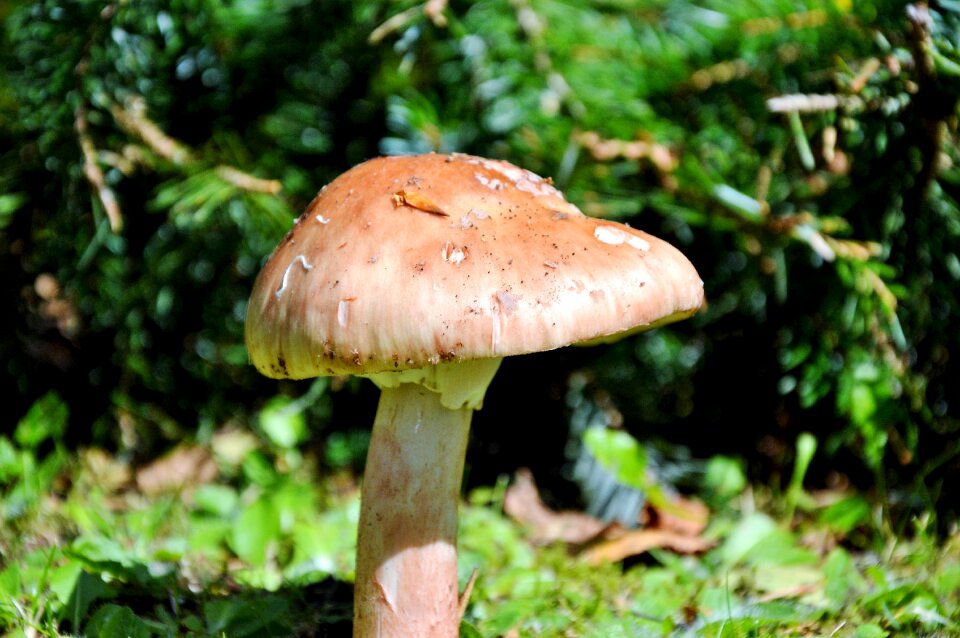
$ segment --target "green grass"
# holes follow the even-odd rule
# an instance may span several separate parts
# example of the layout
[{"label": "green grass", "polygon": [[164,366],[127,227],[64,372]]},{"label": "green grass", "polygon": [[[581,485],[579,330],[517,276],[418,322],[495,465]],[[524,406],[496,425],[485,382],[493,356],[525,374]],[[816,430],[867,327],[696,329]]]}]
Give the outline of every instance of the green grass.
[{"label": "green grass", "polygon": [[[26,416],[12,439],[0,437],[1,525],[0,622],[4,636],[349,636],[354,542],[359,500],[355,477],[348,472],[320,471],[276,422],[259,436],[242,430],[218,433],[202,446],[175,451],[170,458],[191,458],[190,465],[154,464],[152,475],[98,450],[64,451],[58,427],[37,428],[37,422],[59,423],[56,402],[50,399],[33,417]],[[463,636],[705,636],[808,636],[855,637],[960,635],[960,535],[939,539],[927,534],[932,522],[917,518],[912,529],[893,534],[877,504],[853,493],[808,494],[797,477],[778,499],[770,488],[743,486],[728,460],[716,459],[700,493],[712,506],[711,522],[702,535],[715,543],[707,553],[688,557],[659,549],[615,564],[588,565],[573,547],[532,544],[528,532],[501,512],[507,478],[494,486],[473,491],[461,511],[460,581],[479,571],[463,626]],[[214,471],[190,479],[190,472],[204,465]]]}]

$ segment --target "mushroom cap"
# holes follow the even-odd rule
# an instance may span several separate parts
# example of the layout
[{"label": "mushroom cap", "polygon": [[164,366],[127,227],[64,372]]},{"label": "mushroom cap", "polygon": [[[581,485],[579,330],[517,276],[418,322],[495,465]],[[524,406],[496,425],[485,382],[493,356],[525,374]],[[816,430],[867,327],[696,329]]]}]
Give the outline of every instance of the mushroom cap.
[{"label": "mushroom cap", "polygon": [[424,367],[439,363],[544,351],[571,344],[606,340],[687,317],[703,305],[703,283],[692,265],[676,248],[653,236],[618,223],[587,217],[546,179],[506,162],[465,155],[429,155],[376,158],[354,167],[323,188],[273,253],[256,280],[247,310],[246,343],[252,362],[262,374],[276,378],[305,378],[324,375],[365,374]]}]

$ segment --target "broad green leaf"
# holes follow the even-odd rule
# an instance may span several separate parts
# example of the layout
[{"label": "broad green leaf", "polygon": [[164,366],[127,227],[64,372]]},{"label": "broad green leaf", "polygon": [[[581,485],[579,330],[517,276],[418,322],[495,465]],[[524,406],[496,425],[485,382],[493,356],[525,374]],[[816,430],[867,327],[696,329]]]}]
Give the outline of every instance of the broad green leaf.
[{"label": "broad green leaf", "polygon": [[292,580],[318,580],[330,574],[345,578],[352,574],[356,542],[356,521],[349,520],[344,511],[332,510],[322,514],[318,520],[297,524],[293,531],[294,552],[284,576]]},{"label": "broad green leaf", "polygon": [[744,559],[745,563],[756,566],[796,566],[809,565],[816,562],[816,555],[809,549],[801,546],[793,533],[781,527],[777,527],[760,539],[748,552]]},{"label": "broad green leaf", "polygon": [[731,498],[741,493],[746,488],[747,480],[741,463],[732,458],[720,455],[716,455],[709,460],[704,481],[706,487],[722,498]]},{"label": "broad green leaf", "polygon": [[885,638],[891,634],[885,630],[879,625],[874,623],[868,623],[858,626],[854,634],[853,633],[854,638]]},{"label": "broad green leaf", "polygon": [[230,547],[244,561],[255,566],[263,565],[266,559],[268,547],[270,543],[276,542],[280,529],[279,515],[273,501],[267,496],[262,496],[241,512],[235,521],[230,536]]},{"label": "broad green leaf", "polygon": [[219,516],[227,516],[235,509],[239,501],[239,497],[235,489],[228,486],[215,484],[207,484],[201,486],[195,490],[193,496],[195,504],[198,510]]},{"label": "broad green leaf", "polygon": [[48,585],[50,590],[54,595],[56,599],[62,603],[66,602],[73,594],[78,587],[78,582],[83,572],[82,564],[78,561],[70,561],[62,565],[55,567],[51,567],[47,575]]},{"label": "broad green leaf", "polygon": [[[64,603],[60,616],[71,621],[72,625],[76,627],[82,626],[82,622],[86,617],[89,609],[95,601],[114,598],[116,594],[116,589],[110,586],[101,578],[86,571],[79,571],[79,563],[72,563],[63,568],[62,579],[55,574],[51,581],[51,587]],[[71,579],[73,573],[77,574]]]},{"label": "broad green leaf", "polygon": [[20,566],[15,563],[8,566],[0,572],[0,595],[5,599],[12,600],[20,593],[22,579]]},{"label": "broad green leaf", "polygon": [[8,193],[0,195],[0,230],[3,230],[11,222],[14,217],[14,213],[26,203],[30,199],[24,193]]},{"label": "broad green leaf", "polygon": [[263,487],[269,487],[274,485],[280,477],[275,467],[263,452],[259,450],[253,450],[245,456],[242,466],[244,475],[254,484]]},{"label": "broad green leaf", "polygon": [[137,616],[129,607],[112,604],[107,604],[96,611],[86,626],[87,635],[103,638],[149,638],[152,633],[150,626],[142,619]]},{"label": "broad green leaf", "polygon": [[6,436],[0,436],[0,485],[19,475],[20,471],[20,454],[18,450]]},{"label": "broad green leaf", "polygon": [[460,625],[459,632],[459,638],[483,638],[483,636],[475,627],[465,620],[463,620]]},{"label": "broad green leaf", "polygon": [[943,597],[950,596],[956,597],[960,596],[960,563],[945,564],[934,580],[934,586],[936,591]]},{"label": "broad green leaf", "polygon": [[619,483],[643,490],[648,489],[649,483],[646,476],[647,460],[646,452],[636,439],[625,432],[602,427],[591,427],[586,430],[583,439],[584,443],[595,459],[599,463],[616,478]]},{"label": "broad green leaf", "polygon": [[232,522],[222,518],[200,517],[191,517],[187,540],[190,550],[196,553],[218,558],[226,551],[227,540],[233,528]]},{"label": "broad green leaf", "polygon": [[862,587],[864,581],[855,568],[850,554],[842,548],[837,548],[830,553],[822,568],[824,579],[824,593],[832,609],[840,609],[847,604],[858,588]]},{"label": "broad green leaf", "polygon": [[20,446],[33,449],[48,438],[56,438],[61,437],[65,429],[69,413],[69,408],[56,392],[50,391],[34,403],[17,425],[13,436]]},{"label": "broad green leaf", "polygon": [[858,423],[863,423],[872,417],[876,410],[877,404],[872,385],[865,383],[858,383],[852,388],[850,399],[850,404],[851,418]]},{"label": "broad green leaf", "polygon": [[853,495],[835,502],[824,509],[819,516],[820,521],[836,532],[846,535],[859,526],[869,523],[871,516],[870,504],[862,497],[858,495]]},{"label": "broad green leaf", "polygon": [[286,599],[276,595],[268,595],[252,599],[244,597],[209,601],[203,608],[208,634],[212,636],[228,636],[232,638],[242,638],[259,634],[270,635],[289,635],[287,624],[289,620],[289,604]]},{"label": "broad green leaf", "polygon": [[301,403],[284,396],[275,396],[266,402],[259,415],[259,424],[261,428],[271,441],[279,447],[290,449],[305,438],[307,431],[306,420]]},{"label": "broad green leaf", "polygon": [[775,533],[777,529],[776,523],[767,515],[759,513],[755,513],[742,518],[736,525],[719,548],[715,550],[720,559],[724,564],[729,566],[744,560],[755,547],[763,540]]},{"label": "broad green leaf", "polygon": [[113,564],[124,567],[130,567],[137,561],[131,550],[125,547],[116,539],[103,536],[85,535],[74,540],[70,547],[70,554],[91,564]]}]

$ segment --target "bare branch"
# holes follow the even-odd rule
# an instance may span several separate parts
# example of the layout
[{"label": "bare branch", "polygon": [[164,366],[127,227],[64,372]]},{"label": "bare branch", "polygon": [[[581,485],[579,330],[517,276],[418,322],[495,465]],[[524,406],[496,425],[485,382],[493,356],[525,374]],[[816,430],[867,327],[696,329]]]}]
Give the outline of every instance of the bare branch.
[{"label": "bare branch", "polygon": [[100,167],[97,160],[97,151],[88,131],[86,113],[83,108],[78,108],[75,117],[75,129],[84,158],[83,169],[84,175],[94,189],[106,213],[111,229],[115,233],[121,232],[123,225],[123,219],[119,204],[114,191],[106,184],[103,172]]},{"label": "bare branch", "polygon": [[415,18],[421,10],[417,5],[394,15],[389,18],[371,32],[368,38],[368,43],[373,45],[377,44],[390,34],[400,29]]},{"label": "bare branch", "polygon": [[442,12],[447,8],[448,0],[428,0],[424,7],[424,14],[439,28],[444,28],[447,24],[446,16]]},{"label": "bare branch", "polygon": [[259,178],[250,174],[233,167],[225,165],[221,165],[216,168],[216,174],[225,181],[244,190],[269,194],[274,195],[278,193],[282,190],[282,184],[277,180]]},{"label": "bare branch", "polygon": [[142,98],[129,101],[126,109],[114,103],[110,108],[110,112],[121,127],[128,132],[138,136],[152,150],[165,159],[179,165],[183,165],[194,161],[187,146],[166,134],[159,126],[147,117]]},{"label": "bare branch", "polygon": [[594,158],[601,161],[607,161],[620,157],[627,159],[648,159],[658,170],[662,174],[672,173],[678,167],[678,159],[672,150],[663,144],[642,140],[626,140],[603,138],[597,133],[592,130],[575,134],[576,141],[589,151]]},{"label": "bare branch", "polygon": [[767,108],[772,112],[818,112],[834,110],[840,108],[847,108],[861,106],[862,102],[859,98],[830,94],[790,94],[767,99]]}]

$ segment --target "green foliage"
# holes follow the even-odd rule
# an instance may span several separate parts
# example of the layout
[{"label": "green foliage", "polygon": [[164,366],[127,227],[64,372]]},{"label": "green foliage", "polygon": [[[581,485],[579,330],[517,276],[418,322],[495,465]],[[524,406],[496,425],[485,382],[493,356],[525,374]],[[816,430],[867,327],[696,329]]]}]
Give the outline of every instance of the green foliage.
[{"label": "green foliage", "polygon": [[817,446],[816,438],[808,433],[802,433],[797,439],[793,474],[786,491],[786,502],[788,513],[787,518],[792,519],[794,510],[804,499],[803,482],[814,456]]},{"label": "green foliage", "polygon": [[37,506],[47,494],[53,491],[56,482],[66,463],[67,452],[63,443],[63,436],[68,422],[69,408],[55,392],[51,391],[36,401],[19,421],[13,432],[13,441],[0,434],[0,519],[3,523],[0,534],[0,545],[11,540],[7,534],[15,536],[19,525],[28,523]]},{"label": "green foliage", "polygon": [[[337,500],[311,481],[310,468],[303,464],[292,466],[290,450],[280,445],[253,444],[271,478],[267,488],[232,470],[230,452],[218,448],[237,444],[222,437],[215,440],[212,451],[221,459],[220,472],[238,477],[232,482],[189,486],[184,493],[166,491],[146,498],[108,479],[118,462],[92,452],[72,464],[71,488],[61,499],[31,502],[30,520],[18,522],[16,537],[0,537],[6,561],[0,573],[0,595],[6,602],[0,606],[0,628],[5,636],[22,627],[55,637],[71,630],[97,636],[174,635],[186,631],[205,636],[243,636],[266,632],[287,636],[296,620],[308,617],[305,599],[291,586],[323,585],[332,576],[350,580],[359,507],[356,492]],[[37,548],[36,533],[63,539],[54,546]],[[330,621],[349,611],[349,598],[341,596],[341,611],[331,611]],[[39,406],[47,408],[58,405],[46,397]],[[49,410],[33,409],[27,415],[32,418]],[[50,436],[62,446],[62,431]],[[245,589],[227,597],[237,586]]]},{"label": "green foliage", "polygon": [[21,446],[32,450],[48,439],[59,439],[63,434],[67,423],[69,408],[52,390],[32,405],[28,412],[19,422],[14,432],[14,440]]},{"label": "green foliage", "polygon": [[[148,495],[108,477],[126,465],[99,452],[86,452],[71,465],[69,488],[60,499],[46,501],[33,520],[47,522],[22,528],[18,546],[4,548],[5,563],[0,572],[0,630],[6,636],[167,636],[340,635],[348,632],[352,605],[349,586],[359,505],[355,488],[344,492],[335,477],[319,482],[307,453],[299,466],[288,466],[290,450],[265,439],[252,444],[271,480],[260,483],[237,471],[228,449],[239,445],[223,435],[211,443],[222,476],[213,481]],[[956,537],[940,547],[922,526],[912,540],[897,538],[875,526],[869,518],[857,521],[881,539],[876,553],[857,550],[857,531],[836,517],[842,501],[829,505],[813,504],[792,523],[779,517],[784,505],[760,490],[739,498],[727,492],[727,505],[717,509],[705,534],[716,546],[702,555],[678,555],[655,549],[640,564],[589,564],[565,546],[532,546],[521,527],[501,513],[507,481],[473,491],[460,515],[460,587],[479,570],[462,629],[463,636],[616,636],[657,635],[674,637],[764,635],[948,635],[960,628],[960,555]],[[62,538],[54,547],[37,543],[41,535]]]}]

